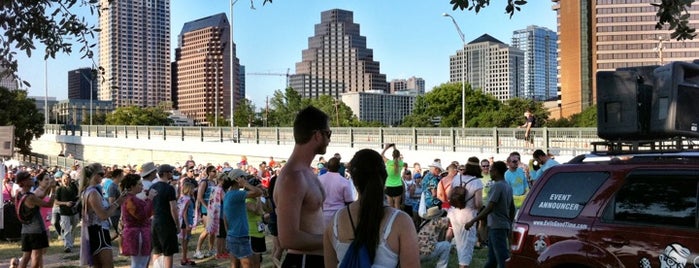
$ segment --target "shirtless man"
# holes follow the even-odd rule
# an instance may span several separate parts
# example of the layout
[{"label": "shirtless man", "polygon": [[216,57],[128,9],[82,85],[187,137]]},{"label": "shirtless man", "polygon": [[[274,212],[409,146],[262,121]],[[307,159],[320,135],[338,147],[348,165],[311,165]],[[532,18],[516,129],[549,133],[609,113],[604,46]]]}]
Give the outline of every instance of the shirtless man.
[{"label": "shirtless man", "polygon": [[299,112],[294,123],[294,130],[295,146],[286,164],[277,179],[273,198],[275,202],[278,222],[278,230],[281,247],[288,250],[286,257],[281,267],[323,267],[323,237],[324,225],[322,208],[325,197],[323,188],[310,165],[317,154],[325,154],[332,133],[329,128],[327,115],[315,107],[309,106]]}]

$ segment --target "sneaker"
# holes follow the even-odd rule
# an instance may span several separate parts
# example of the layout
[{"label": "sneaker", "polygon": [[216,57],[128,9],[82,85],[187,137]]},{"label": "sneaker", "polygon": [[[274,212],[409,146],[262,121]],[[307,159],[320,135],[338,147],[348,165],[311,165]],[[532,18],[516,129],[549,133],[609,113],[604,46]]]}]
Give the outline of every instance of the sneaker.
[{"label": "sneaker", "polygon": [[215,250],[209,250],[206,254],[205,252],[205,256],[208,257],[215,256],[217,254]]},{"label": "sneaker", "polygon": [[181,265],[184,266],[194,266],[197,264],[193,261],[188,259],[182,259],[181,261]]},{"label": "sneaker", "polygon": [[192,257],[195,259],[201,259],[205,258],[205,257],[204,253],[203,255],[201,251],[196,251],[194,255]]},{"label": "sneaker", "polygon": [[222,253],[220,254],[216,254],[216,257],[215,258],[219,260],[225,260],[230,258],[230,255],[227,253]]},{"label": "sneaker", "polygon": [[64,253],[71,253],[72,251],[72,249],[70,248],[65,248],[64,251]]}]

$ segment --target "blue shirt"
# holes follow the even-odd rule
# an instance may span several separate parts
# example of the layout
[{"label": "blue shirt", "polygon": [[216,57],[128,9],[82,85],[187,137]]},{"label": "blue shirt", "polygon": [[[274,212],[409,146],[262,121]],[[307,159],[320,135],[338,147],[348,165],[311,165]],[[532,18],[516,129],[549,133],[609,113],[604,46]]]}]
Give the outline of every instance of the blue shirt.
[{"label": "blue shirt", "polygon": [[514,195],[524,195],[526,191],[527,187],[527,183],[525,174],[522,168],[517,167],[515,171],[511,171],[509,168],[504,174],[505,180],[511,187]]},{"label": "blue shirt", "polygon": [[247,195],[247,191],[234,189],[225,193],[223,204],[223,214],[227,222],[228,228],[227,233],[227,237],[245,237],[249,236],[249,230],[245,200]]},{"label": "blue shirt", "polygon": [[422,188],[423,192],[425,195],[425,203],[428,208],[433,206],[433,200],[437,198],[432,195],[432,193],[431,189],[436,191],[440,178],[431,173],[429,173],[423,178],[422,183]]},{"label": "blue shirt", "polygon": [[545,170],[549,169],[549,168],[554,166],[559,165],[559,163],[553,159],[549,158],[544,164],[540,166],[539,170],[535,170],[531,169],[530,173],[531,177],[532,180],[536,180],[543,174]]}]

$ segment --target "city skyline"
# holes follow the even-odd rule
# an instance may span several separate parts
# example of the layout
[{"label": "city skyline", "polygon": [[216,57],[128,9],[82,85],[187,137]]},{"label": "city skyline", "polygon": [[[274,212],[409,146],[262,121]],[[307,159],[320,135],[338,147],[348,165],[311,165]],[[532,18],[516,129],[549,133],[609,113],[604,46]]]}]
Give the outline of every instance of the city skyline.
[{"label": "city skyline", "polygon": [[[302,3],[278,2],[264,6],[255,1],[255,10],[250,9],[249,2],[236,3],[234,14],[234,39],[241,65],[246,65],[248,72],[285,73],[287,69],[294,70],[295,63],[301,61],[301,53],[307,46],[309,37],[313,35],[313,27],[319,20],[321,11],[338,8],[354,12],[355,20],[361,24],[361,35],[367,37],[367,47],[374,50],[374,59],[381,64],[381,72],[387,75],[387,81],[415,76],[425,79],[426,91],[449,80],[449,56],[461,48],[461,42],[451,22],[440,14],[446,12],[452,14],[464,32],[467,40],[472,40],[481,35],[487,33],[501,40],[511,40],[513,31],[535,25],[556,30],[555,12],[551,10],[552,3],[544,1],[530,2],[510,19],[504,12],[505,2],[494,4],[477,14],[467,11],[452,11],[448,1],[439,2],[425,1],[363,3],[348,1],[325,1],[315,0]],[[59,55],[45,63],[41,53],[33,53],[34,57],[28,59],[20,51],[19,56],[19,75],[32,84],[28,95],[35,96],[44,96],[44,64],[48,65],[48,95],[63,99],[67,98],[66,71],[92,65],[88,59],[80,59],[80,54],[75,52],[70,55]],[[186,22],[222,12],[228,13],[228,1],[211,0],[194,3],[187,1],[171,1],[171,48],[176,47],[177,34]],[[285,76],[267,77],[247,76],[247,97],[259,108],[263,107],[265,97],[272,95],[274,91],[284,89],[286,82]],[[90,17],[89,12],[77,10],[79,15],[88,14],[86,18],[89,22],[96,23],[97,17]],[[43,46],[37,45],[37,51],[42,51]]]}]

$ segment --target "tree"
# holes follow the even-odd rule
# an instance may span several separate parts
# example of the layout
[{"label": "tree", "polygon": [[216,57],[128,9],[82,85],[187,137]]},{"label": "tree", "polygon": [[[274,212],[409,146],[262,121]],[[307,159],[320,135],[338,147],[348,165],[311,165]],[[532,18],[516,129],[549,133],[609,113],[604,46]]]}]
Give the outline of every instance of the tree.
[{"label": "tree", "polygon": [[350,108],[340,100],[335,99],[329,95],[322,95],[317,98],[310,101],[310,105],[312,105],[324,112],[330,117],[330,126],[337,127],[359,126],[360,125],[359,121],[356,116],[354,116]]},{"label": "tree", "polygon": [[551,120],[547,126],[554,127],[597,127],[597,106],[593,105],[584,109],[581,113],[575,114],[567,118],[560,118],[556,120]]},{"label": "tree", "polygon": [[44,131],[43,125],[44,123],[44,115],[39,112],[33,99],[27,99],[27,91],[17,90],[10,90],[0,86],[0,112],[0,125],[5,126],[14,125],[15,147],[23,154],[27,154],[31,153],[31,141],[35,138],[40,138]]},{"label": "tree", "polygon": [[287,127],[292,126],[296,115],[302,108],[307,106],[310,104],[310,100],[302,98],[298,92],[291,88],[286,88],[284,92],[278,90],[274,92],[274,96],[270,100],[270,109],[268,121],[268,126]]},{"label": "tree", "polygon": [[234,114],[234,120],[235,126],[245,127],[250,126],[262,126],[262,121],[255,112],[255,107],[251,100],[246,99],[242,99],[237,105]]},{"label": "tree", "polygon": [[144,125],[157,126],[170,125],[170,120],[168,117],[168,113],[164,111],[161,107],[153,107],[143,108],[136,106],[130,106],[126,107],[119,107],[113,112],[107,115],[106,120],[106,124],[111,125]]}]

